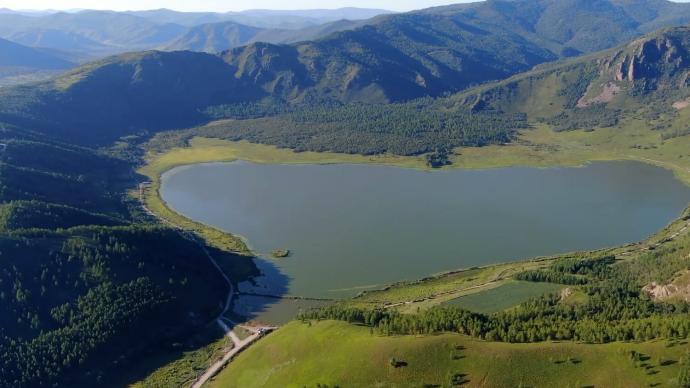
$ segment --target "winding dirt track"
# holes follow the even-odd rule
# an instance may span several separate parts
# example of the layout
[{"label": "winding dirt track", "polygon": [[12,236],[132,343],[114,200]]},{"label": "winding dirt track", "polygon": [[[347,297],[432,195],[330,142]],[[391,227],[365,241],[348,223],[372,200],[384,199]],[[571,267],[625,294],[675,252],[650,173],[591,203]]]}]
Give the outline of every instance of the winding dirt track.
[{"label": "winding dirt track", "polygon": [[[211,263],[217,270],[223,278],[228,286],[229,290],[223,310],[216,319],[216,323],[220,326],[224,333],[232,342],[232,347],[226,351],[223,357],[211,365],[207,369],[204,373],[197,378],[191,387],[194,388],[200,388],[210,379],[216,374],[236,355],[264,335],[278,328],[273,326],[252,326],[238,325],[234,322],[225,316],[232,308],[232,303],[236,294],[234,285],[208,250],[204,242],[200,241],[198,237],[191,232],[183,229],[166,219],[157,215],[148,208],[144,201],[144,194],[145,183],[140,186],[140,203],[143,210],[150,216],[178,231],[184,238],[197,244],[203,251],[205,255]],[[242,341],[233,330],[235,326],[240,327],[253,333]]]},{"label": "winding dirt track", "polygon": [[275,327],[269,326],[262,326],[258,327],[252,326],[239,326],[253,333],[242,341],[237,335],[224,321],[227,321],[234,325],[235,323],[226,318],[221,317],[217,321],[222,328],[233,343],[233,347],[220,359],[214,363],[198,378],[191,387],[194,388],[200,388],[209,380],[214,376],[228,363],[238,354],[254,342],[260,338],[266,333],[275,329]]}]

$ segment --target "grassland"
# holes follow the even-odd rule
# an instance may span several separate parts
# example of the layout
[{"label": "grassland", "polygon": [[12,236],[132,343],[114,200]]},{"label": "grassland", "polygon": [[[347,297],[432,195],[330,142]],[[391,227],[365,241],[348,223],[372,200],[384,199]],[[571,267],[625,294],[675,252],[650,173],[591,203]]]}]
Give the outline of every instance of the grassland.
[{"label": "grassland", "polygon": [[541,268],[548,265],[548,260],[538,259],[530,261],[524,261],[452,272],[419,280],[414,282],[398,283],[380,290],[371,291],[360,294],[357,298],[342,302],[355,307],[393,307],[402,312],[411,312],[449,301],[461,297],[497,288],[511,281],[511,276],[518,272]]},{"label": "grassland", "polygon": [[456,298],[445,303],[446,304],[481,313],[489,314],[505,310],[522,303],[532,298],[551,293],[557,293],[566,286],[548,283],[539,283],[519,281],[510,281],[500,286],[495,288],[483,290],[482,292]]},{"label": "grassland", "polygon": [[[523,345],[483,342],[453,334],[419,337],[372,337],[368,329],[340,323],[326,322],[308,326],[298,323],[290,323],[246,351],[223,372],[211,386],[226,387],[277,386],[315,386],[319,383],[346,386],[367,386],[379,381],[381,386],[420,386],[424,384],[446,384],[454,374],[466,374],[470,386],[516,386],[520,385],[555,386],[647,386],[651,384],[672,385],[677,373],[677,365],[659,366],[666,358],[678,361],[686,346],[669,347],[661,342],[630,344],[587,345],[572,343],[546,343]],[[543,124],[522,132],[519,140],[511,145],[457,149],[448,168],[493,168],[513,166],[551,167],[556,166],[580,166],[590,161],[635,160],[656,165],[670,170],[686,184],[690,184],[690,136],[664,140],[641,121],[631,121],[614,128],[605,128],[590,132],[579,131],[556,133]],[[211,139],[195,138],[187,148],[176,148],[162,154],[149,154],[147,164],[140,171],[153,182],[144,199],[150,209],[177,224],[196,231],[214,245],[243,252],[247,248],[235,237],[187,219],[168,209],[158,194],[161,174],[177,166],[208,162],[226,162],[240,159],[258,163],[363,163],[427,169],[424,157],[369,156],[306,152],[298,153],[270,146]],[[410,283],[398,284],[342,302],[353,305],[396,308],[403,312],[412,312],[462,297],[480,304],[490,305],[504,302],[514,273],[549,265],[550,257],[453,272]],[[603,250],[594,254],[614,254],[622,258],[629,257],[677,233],[688,222],[678,220],[645,241],[627,246]],[[630,349],[647,354],[650,358],[642,367],[629,360]],[[409,362],[405,368],[392,368],[388,363],[391,356]],[[458,361],[451,358],[456,346],[466,347]],[[576,303],[584,296],[575,289],[567,301]],[[501,304],[500,308],[508,308],[523,300],[516,297]],[[681,113],[682,118],[690,121],[690,109]]]},{"label": "grassland", "polygon": [[[456,334],[421,336],[384,337],[371,334],[367,328],[329,321],[309,323],[293,322],[251,347],[242,354],[208,385],[214,388],[249,387],[314,387],[318,384],[345,387],[361,387],[365,386],[392,387],[450,386],[450,381],[454,375],[461,375],[467,387],[509,387],[528,386],[551,387],[581,387],[585,386],[622,387],[673,386],[678,372],[678,362],[688,347],[683,345],[670,346],[667,342],[631,343],[616,343],[604,345],[591,345],[572,343],[513,344],[484,342]],[[645,361],[635,363],[630,357],[630,351],[643,352]],[[405,362],[406,366],[395,368],[390,365],[390,358]]]}]

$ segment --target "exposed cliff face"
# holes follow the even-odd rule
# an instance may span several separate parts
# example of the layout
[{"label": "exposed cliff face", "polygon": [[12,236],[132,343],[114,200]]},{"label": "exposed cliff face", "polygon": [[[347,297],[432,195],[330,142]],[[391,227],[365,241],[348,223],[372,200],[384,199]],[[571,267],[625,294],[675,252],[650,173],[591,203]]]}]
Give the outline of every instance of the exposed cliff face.
[{"label": "exposed cliff face", "polygon": [[[509,112],[524,112],[534,117],[554,122],[548,118],[557,116],[560,123],[586,121],[586,125],[574,125],[572,129],[582,127],[590,129],[616,123],[621,109],[640,109],[647,106],[650,110],[672,108],[676,110],[686,109],[690,100],[690,26],[665,29],[649,34],[626,45],[597,54],[559,63],[542,65],[530,71],[506,80],[458,94],[457,101],[476,110],[493,109]],[[606,120],[591,120],[606,116]],[[656,108],[649,108],[651,102]]]},{"label": "exposed cliff face", "polygon": [[690,301],[690,271],[683,271],[677,275],[669,284],[660,284],[653,282],[643,287],[642,291],[650,295],[654,299],[660,301],[677,300]]},{"label": "exposed cliff face", "polygon": [[625,48],[617,52],[610,58],[603,63],[604,69],[613,69],[613,80],[618,81],[642,82],[647,89],[668,88],[687,88],[690,75],[690,27],[678,27],[660,32],[634,41]]}]

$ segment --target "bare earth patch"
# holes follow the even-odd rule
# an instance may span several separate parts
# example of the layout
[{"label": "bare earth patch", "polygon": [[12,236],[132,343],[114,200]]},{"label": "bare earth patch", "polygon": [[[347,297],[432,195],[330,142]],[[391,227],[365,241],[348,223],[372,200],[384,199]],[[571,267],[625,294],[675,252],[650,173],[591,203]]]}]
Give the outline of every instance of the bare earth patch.
[{"label": "bare earth patch", "polygon": [[560,296],[561,300],[564,300],[570,297],[574,292],[572,288],[568,287],[561,291]]},{"label": "bare earth patch", "polygon": [[620,86],[612,82],[608,82],[607,84],[603,85],[602,92],[598,96],[588,99],[584,98],[587,94],[587,93],[578,101],[577,106],[579,108],[583,108],[592,105],[600,103],[607,103],[613,100],[613,99],[621,90]]},{"label": "bare earth patch", "polygon": [[690,107],[690,98],[688,98],[688,99],[675,102],[675,103],[671,106],[677,110],[681,110],[687,108],[689,105]]},{"label": "bare earth patch", "polygon": [[665,285],[661,285],[654,282],[643,287],[643,291],[649,294],[654,299],[660,301],[665,301],[673,299],[679,300],[690,301],[690,270],[684,270],[677,274],[674,278],[671,283]]}]

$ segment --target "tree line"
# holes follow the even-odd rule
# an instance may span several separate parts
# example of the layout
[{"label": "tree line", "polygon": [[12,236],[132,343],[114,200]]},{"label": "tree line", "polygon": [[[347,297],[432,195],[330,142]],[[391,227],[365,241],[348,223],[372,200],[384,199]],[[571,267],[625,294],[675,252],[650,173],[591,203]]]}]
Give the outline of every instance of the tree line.
[{"label": "tree line", "polygon": [[303,312],[298,319],[334,319],[369,326],[383,334],[425,334],[448,331],[460,333],[491,341],[516,342],[534,342],[552,340],[571,340],[592,343],[603,343],[615,341],[643,341],[655,339],[676,339],[690,336],[690,305],[683,300],[657,301],[641,289],[652,280],[664,285],[672,280],[674,275],[690,267],[690,237],[686,236],[669,242],[654,250],[646,252],[633,259],[619,261],[613,256],[591,256],[587,254],[556,260],[546,269],[520,273],[516,278],[531,281],[546,281],[574,285],[585,295],[584,300],[571,302],[562,294],[551,294],[532,299],[510,310],[488,315],[468,311],[455,307],[438,306],[415,314],[402,314],[392,309],[363,309],[337,305]]}]

